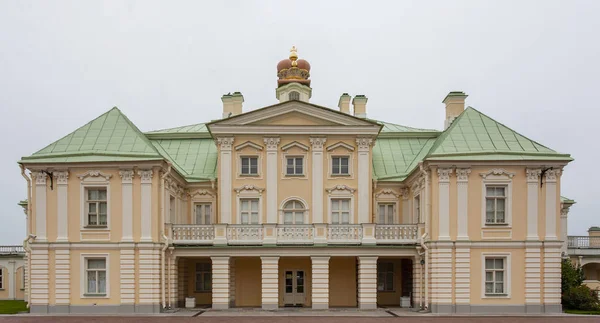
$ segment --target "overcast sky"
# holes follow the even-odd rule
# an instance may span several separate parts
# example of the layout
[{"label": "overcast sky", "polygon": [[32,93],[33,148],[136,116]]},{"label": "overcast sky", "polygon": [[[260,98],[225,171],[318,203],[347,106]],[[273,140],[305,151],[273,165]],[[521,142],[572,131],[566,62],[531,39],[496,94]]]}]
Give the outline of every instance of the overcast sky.
[{"label": "overcast sky", "polygon": [[21,244],[25,234],[25,215],[16,202],[27,197],[25,180],[21,177],[17,161],[69,133],[116,105],[143,131],[197,123],[219,118],[222,110],[220,98],[225,92],[242,91],[245,111],[276,103],[276,62],[288,56],[290,46],[297,45],[299,57],[310,61],[313,92],[311,102],[336,109],[340,93],[365,94],[368,98],[368,117],[415,127],[442,129],[444,118],[443,97],[451,90],[463,90],[469,95],[467,103],[530,138],[575,158],[562,175],[562,194],[578,201],[569,214],[569,234],[587,235],[587,227],[600,224],[598,152],[600,69],[600,1],[285,1],[9,1],[0,2],[0,165],[3,174],[0,189],[0,244]]}]

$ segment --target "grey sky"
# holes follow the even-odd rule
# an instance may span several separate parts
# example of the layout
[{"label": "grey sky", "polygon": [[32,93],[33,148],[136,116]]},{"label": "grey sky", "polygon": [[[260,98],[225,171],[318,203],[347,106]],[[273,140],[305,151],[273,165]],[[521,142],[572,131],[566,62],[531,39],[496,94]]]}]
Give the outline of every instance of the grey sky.
[{"label": "grey sky", "polygon": [[587,227],[600,224],[598,153],[597,143],[600,114],[597,110],[600,68],[600,1],[251,1],[6,1],[0,1],[0,167],[3,173],[0,189],[0,244],[20,244],[24,238],[25,216],[16,203],[26,197],[26,184],[16,163],[20,157],[35,152],[116,105],[143,131],[202,122],[221,117],[221,94],[240,90],[245,97],[244,112],[275,103],[276,62],[288,56],[290,46],[297,45],[299,56],[312,64],[313,103],[336,108],[340,93],[365,94],[369,99],[367,110],[369,117],[416,127],[441,129],[444,120],[443,97],[451,90],[464,90],[469,96],[467,103],[523,134],[561,152],[571,153],[576,160],[567,167],[562,178],[562,194],[576,200],[569,217],[569,234],[586,234]]}]

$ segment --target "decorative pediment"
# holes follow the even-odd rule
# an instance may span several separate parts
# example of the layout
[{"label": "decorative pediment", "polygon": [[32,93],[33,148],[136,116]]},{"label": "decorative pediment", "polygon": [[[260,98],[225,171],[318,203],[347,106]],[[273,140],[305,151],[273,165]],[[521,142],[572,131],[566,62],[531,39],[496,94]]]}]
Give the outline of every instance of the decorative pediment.
[{"label": "decorative pediment", "polygon": [[492,169],[485,173],[480,173],[480,176],[486,179],[503,178],[507,178],[511,179],[515,174],[507,171],[505,169],[495,168],[497,169]]},{"label": "decorative pediment", "polygon": [[341,184],[339,185],[334,186],[331,188],[325,190],[330,194],[336,192],[343,192],[345,191],[350,193],[354,193],[355,191],[355,189],[350,187],[346,185]]},{"label": "decorative pediment", "polygon": [[194,198],[199,197],[210,198],[214,198],[216,195],[214,193],[209,190],[203,189],[199,189],[189,194],[189,197],[193,199]]},{"label": "decorative pediment", "polygon": [[349,151],[354,151],[355,149],[354,147],[346,143],[340,141],[334,144],[327,147],[327,151],[331,151],[339,147],[342,147],[348,150]]},{"label": "decorative pediment", "polygon": [[262,149],[263,151],[263,147],[250,141],[247,141],[237,146],[235,146],[235,150],[238,151],[242,149],[247,147],[251,147],[261,151]]},{"label": "decorative pediment", "polygon": [[89,177],[95,177],[99,178],[101,177],[108,181],[112,176],[111,174],[107,174],[101,171],[97,170],[91,170],[77,176],[82,180],[84,180]]},{"label": "decorative pediment", "polygon": [[375,195],[376,198],[387,197],[391,197],[398,198],[402,195],[401,194],[392,189],[388,189],[383,189],[377,193]]},{"label": "decorative pediment", "polygon": [[309,151],[309,147],[303,144],[296,141],[291,142],[281,147],[282,151],[286,151],[294,147],[297,147],[305,151]]},{"label": "decorative pediment", "polygon": [[264,191],[264,188],[260,188],[256,186],[252,185],[244,185],[242,186],[233,190],[237,191],[235,192],[239,194],[242,192],[246,192],[244,191],[251,192],[256,192],[260,194],[261,193]]}]

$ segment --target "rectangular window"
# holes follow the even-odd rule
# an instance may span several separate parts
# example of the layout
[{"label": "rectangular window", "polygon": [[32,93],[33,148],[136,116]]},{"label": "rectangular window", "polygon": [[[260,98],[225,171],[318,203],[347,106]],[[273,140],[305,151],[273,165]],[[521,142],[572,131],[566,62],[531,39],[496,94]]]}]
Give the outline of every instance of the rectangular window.
[{"label": "rectangular window", "polygon": [[377,268],[377,274],[378,272],[377,281],[378,291],[387,292],[394,292],[394,264],[390,262],[379,262]]},{"label": "rectangular window", "polygon": [[3,283],[3,269],[4,268],[0,267],[0,289],[3,289],[4,288]]},{"label": "rectangular window", "polygon": [[332,199],[331,202],[332,207],[331,212],[331,224],[349,224],[350,214],[350,205],[351,199]]},{"label": "rectangular window", "polygon": [[25,281],[26,277],[25,272],[25,268],[23,265],[21,272],[21,290],[24,290],[25,288]]},{"label": "rectangular window", "polygon": [[240,199],[240,210],[241,224],[259,224],[259,199]]},{"label": "rectangular window", "polygon": [[414,196],[414,207],[415,217],[419,224],[420,223],[424,223],[424,221],[422,221],[420,203],[420,196],[416,196],[415,198]]},{"label": "rectangular window", "polygon": [[332,160],[332,175],[348,175],[349,173],[349,157],[333,157]]},{"label": "rectangular window", "polygon": [[505,262],[506,258],[499,258],[497,257],[489,258],[485,257],[485,295],[506,295],[505,284],[506,279],[505,272]]},{"label": "rectangular window", "polygon": [[107,188],[86,188],[86,194],[87,226],[100,227],[107,227]]},{"label": "rectangular window", "polygon": [[169,214],[170,222],[173,223],[175,222],[175,197],[171,196],[170,195],[169,204]]},{"label": "rectangular window", "polygon": [[296,176],[305,174],[303,172],[303,157],[287,157],[286,160],[286,175]]},{"label": "rectangular window", "polygon": [[379,203],[378,206],[378,223],[381,224],[395,224],[395,204],[391,203]]},{"label": "rectangular window", "polygon": [[212,282],[211,263],[196,263],[195,272],[195,288],[197,292],[210,292],[212,289]]},{"label": "rectangular window", "polygon": [[212,224],[212,211],[211,204],[209,203],[203,203],[201,204],[196,204],[195,207],[195,224],[208,225]]},{"label": "rectangular window", "polygon": [[85,258],[85,264],[87,285],[85,295],[106,295],[107,280],[106,275],[106,258]]},{"label": "rectangular window", "polygon": [[241,174],[244,175],[258,175],[258,157],[242,157],[241,160]]},{"label": "rectangular window", "polygon": [[506,198],[506,186],[486,186],[486,224],[505,224],[506,222],[505,215]]}]

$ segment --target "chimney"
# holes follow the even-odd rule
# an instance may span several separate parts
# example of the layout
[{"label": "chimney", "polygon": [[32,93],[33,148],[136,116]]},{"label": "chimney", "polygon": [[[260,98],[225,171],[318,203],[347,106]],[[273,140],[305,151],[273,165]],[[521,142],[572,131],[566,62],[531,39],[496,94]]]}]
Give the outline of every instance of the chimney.
[{"label": "chimney", "polygon": [[352,101],[352,102],[354,109],[354,116],[360,118],[366,118],[366,106],[368,99],[365,95],[356,95]]},{"label": "chimney", "polygon": [[348,114],[350,114],[350,103],[351,97],[347,94],[349,93],[343,93],[340,98],[338,104],[340,111],[341,112]]},{"label": "chimney", "polygon": [[468,96],[464,92],[458,91],[452,91],[446,96],[442,102],[446,105],[445,110],[446,108],[446,116],[445,120],[444,129],[447,129],[451,124],[453,120],[457,117],[464,111],[465,107],[465,100]]},{"label": "chimney", "polygon": [[239,92],[235,92],[232,94],[227,94],[223,95],[221,99],[223,103],[223,113],[222,118],[226,118],[241,114],[242,112],[242,103],[244,102],[243,95]]}]

